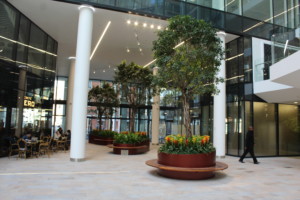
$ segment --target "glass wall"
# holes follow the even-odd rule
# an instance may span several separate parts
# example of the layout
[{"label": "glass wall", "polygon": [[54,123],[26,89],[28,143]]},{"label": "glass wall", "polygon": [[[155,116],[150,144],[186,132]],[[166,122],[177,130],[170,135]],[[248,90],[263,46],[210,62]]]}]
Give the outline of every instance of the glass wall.
[{"label": "glass wall", "polygon": [[300,111],[299,106],[293,105],[284,105],[280,104],[279,107],[279,155],[299,155],[300,153]]},{"label": "glass wall", "polygon": [[7,139],[14,135],[18,137],[29,132],[37,136],[50,133],[52,122],[52,115],[53,93],[56,65],[57,42],[12,6],[6,1],[0,0],[0,138],[1,142],[5,139],[4,146],[0,146],[0,152],[7,152]]},{"label": "glass wall", "polygon": [[255,154],[259,156],[261,155],[266,156],[274,156],[277,154],[276,149],[276,131],[275,110],[275,104],[271,104],[260,102],[254,102],[254,113],[253,117],[254,121],[254,126],[255,148]]}]

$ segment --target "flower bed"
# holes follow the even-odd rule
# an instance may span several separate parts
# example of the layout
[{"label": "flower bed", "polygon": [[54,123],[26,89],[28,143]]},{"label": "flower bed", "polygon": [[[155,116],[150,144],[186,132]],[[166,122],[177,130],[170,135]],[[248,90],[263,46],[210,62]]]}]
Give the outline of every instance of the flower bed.
[{"label": "flower bed", "polygon": [[148,160],[146,163],[147,165],[158,168],[158,174],[166,177],[178,179],[195,180],[211,178],[215,175],[214,171],[226,169],[228,167],[225,163],[216,162],[216,154],[215,149],[209,141],[210,136],[197,136],[187,137],[179,135],[170,135],[165,138],[165,143],[159,148],[158,155],[158,159]]},{"label": "flower bed", "polygon": [[146,132],[137,132],[133,133],[127,132],[122,132],[119,134],[115,135],[115,139],[112,148],[114,148],[114,151],[112,151],[116,154],[121,154],[122,152],[122,150],[126,150],[128,154],[129,155],[133,155],[147,152],[148,150],[149,152],[150,141],[148,137]]}]

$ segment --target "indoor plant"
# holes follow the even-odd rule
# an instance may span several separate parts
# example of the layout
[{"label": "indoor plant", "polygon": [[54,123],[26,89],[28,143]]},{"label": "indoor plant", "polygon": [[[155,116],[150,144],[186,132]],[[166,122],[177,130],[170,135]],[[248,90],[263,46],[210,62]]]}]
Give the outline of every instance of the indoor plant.
[{"label": "indoor plant", "polygon": [[146,132],[137,132],[133,133],[129,132],[125,131],[127,132],[122,132],[116,135],[115,136],[113,146],[110,146],[113,148],[113,152],[116,154],[122,154],[122,150],[125,150],[128,155],[133,155],[147,152],[148,150],[149,152],[150,141]]},{"label": "indoor plant", "polygon": [[190,103],[196,95],[212,95],[218,93],[216,84],[223,81],[223,77],[217,77],[220,63],[223,58],[224,52],[221,45],[221,41],[216,34],[217,30],[207,23],[202,20],[195,19],[190,16],[176,16],[169,19],[169,25],[165,30],[158,32],[158,39],[153,43],[154,57],[156,59],[155,66],[159,67],[157,75],[154,78],[154,84],[161,88],[177,92],[181,102],[183,114],[183,123],[186,136],[181,135],[175,136],[176,135],[167,136],[165,144],[159,149],[158,155],[158,159],[150,160],[146,162],[149,165],[158,168],[161,175],[173,178],[188,179],[203,179],[213,177],[216,169],[216,162],[215,149],[209,141],[209,136],[192,136],[191,124]]},{"label": "indoor plant", "polygon": [[209,167],[215,165],[215,149],[209,141],[210,137],[208,136],[196,136],[188,137],[180,135],[170,135],[165,137],[165,143],[159,148],[158,155],[158,163],[165,165],[179,167],[195,167],[193,168],[202,167]]}]

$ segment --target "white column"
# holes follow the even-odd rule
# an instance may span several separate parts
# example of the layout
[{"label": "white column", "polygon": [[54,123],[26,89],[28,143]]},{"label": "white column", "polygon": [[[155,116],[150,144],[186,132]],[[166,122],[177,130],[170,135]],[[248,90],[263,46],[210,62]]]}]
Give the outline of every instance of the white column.
[{"label": "white column", "polygon": [[76,56],[76,60],[74,78],[73,106],[74,112],[72,112],[72,126],[70,160],[73,161],[83,161],[85,158],[86,129],[87,104],[88,94],[88,87],[89,75],[90,63],[91,43],[92,39],[93,19],[93,14],[94,8],[92,7],[83,5],[79,7],[80,12],[79,16],[78,29],[77,39]]},{"label": "white column", "polygon": [[68,95],[67,99],[66,116],[66,130],[72,130],[72,108],[73,98],[74,82],[75,64],[76,59],[74,58],[76,57],[69,57],[70,63],[70,67],[68,81],[68,89],[67,93]]},{"label": "white column", "polygon": [[[156,95],[153,97],[152,112],[152,144],[159,144],[159,129],[160,107],[160,95]],[[158,71],[158,67],[154,67],[156,68],[153,68],[153,73],[154,77],[156,75]]]},{"label": "white column", "polygon": [[[226,86],[225,82],[217,84],[217,87],[220,92],[219,94],[214,96],[214,110],[213,131],[213,135],[214,133],[213,140],[214,146],[216,149],[216,156],[220,158],[224,158],[225,156],[225,129],[226,107]],[[225,71],[226,73],[225,64],[225,60],[221,60],[220,70],[217,75],[219,77],[226,78],[226,76]],[[217,34],[220,39],[221,39],[222,43],[222,48],[225,49],[225,36],[226,36],[225,32],[218,32]]]}]

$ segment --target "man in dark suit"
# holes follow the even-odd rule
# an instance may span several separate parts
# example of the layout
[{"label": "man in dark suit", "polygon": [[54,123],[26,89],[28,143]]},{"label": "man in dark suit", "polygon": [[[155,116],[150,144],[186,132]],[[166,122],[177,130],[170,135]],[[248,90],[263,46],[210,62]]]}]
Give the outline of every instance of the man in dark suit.
[{"label": "man in dark suit", "polygon": [[255,164],[259,164],[259,163],[256,158],[254,152],[254,137],[253,128],[254,127],[250,126],[247,133],[246,138],[245,150],[242,156],[240,157],[239,162],[244,163],[244,161],[243,160],[248,153],[248,151],[253,159],[254,163]]}]

